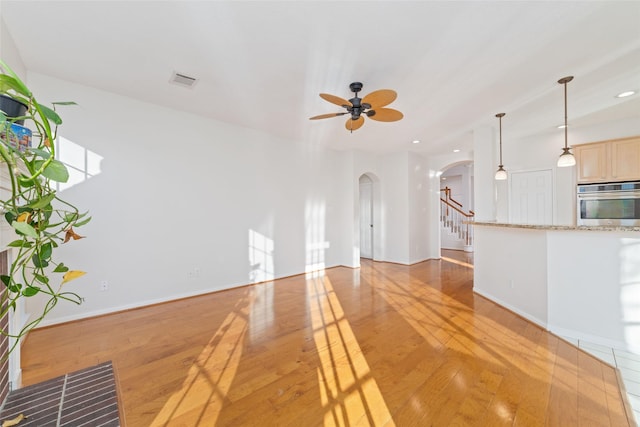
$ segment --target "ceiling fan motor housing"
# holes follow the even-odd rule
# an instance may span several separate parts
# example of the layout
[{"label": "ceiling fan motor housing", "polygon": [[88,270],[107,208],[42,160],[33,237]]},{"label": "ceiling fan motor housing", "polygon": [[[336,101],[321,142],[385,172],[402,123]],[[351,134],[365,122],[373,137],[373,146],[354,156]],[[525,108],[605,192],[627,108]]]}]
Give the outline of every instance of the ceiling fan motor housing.
[{"label": "ceiling fan motor housing", "polygon": [[352,92],[357,93],[361,91],[363,87],[363,84],[360,82],[352,82],[349,87]]}]

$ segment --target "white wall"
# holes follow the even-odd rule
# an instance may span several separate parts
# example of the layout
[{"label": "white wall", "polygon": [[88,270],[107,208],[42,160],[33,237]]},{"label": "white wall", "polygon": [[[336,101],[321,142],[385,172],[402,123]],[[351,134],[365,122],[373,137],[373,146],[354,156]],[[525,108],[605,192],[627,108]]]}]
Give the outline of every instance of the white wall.
[{"label": "white wall", "polygon": [[409,225],[409,263],[412,264],[431,258],[437,257],[437,255],[431,254],[429,250],[428,240],[429,228],[429,221],[438,219],[430,217],[429,210],[428,163],[424,157],[414,153],[408,153],[408,203]]},{"label": "white wall", "polygon": [[497,166],[496,147],[493,128],[488,127],[482,127],[475,130],[473,135],[474,151],[474,178],[475,182],[474,191],[475,220],[479,221],[492,221],[496,219],[496,205],[494,185],[494,177]]},{"label": "white wall", "polygon": [[0,1],[0,57],[5,63],[11,67],[14,72],[22,78],[26,78],[26,69],[19,53],[15,45],[15,43],[11,35],[7,29],[2,16],[2,4]]},{"label": "white wall", "polygon": [[548,313],[547,278],[547,240],[545,231],[494,227],[474,226],[474,291],[545,327],[547,323]]},{"label": "white wall", "polygon": [[558,334],[636,352],[640,351],[640,313],[638,309],[640,305],[640,233],[623,232],[559,232],[548,232],[548,265],[549,329]]},{"label": "white wall", "polygon": [[[64,108],[61,114],[65,122],[59,131],[62,136],[103,158],[98,175],[64,191],[63,196],[92,213],[93,221],[78,231],[88,238],[63,245],[60,258],[72,268],[86,270],[89,274],[64,286],[86,298],[84,305],[59,304],[46,321],[50,323],[246,284],[251,282],[301,273],[306,270],[349,263],[349,239],[343,238],[349,231],[350,193],[343,187],[346,163],[337,152],[306,150],[304,144],[279,139],[260,132],[210,120],[37,74],[29,74],[29,83],[41,102],[48,100],[74,100],[78,106]],[[38,310],[41,301],[31,299],[27,310]],[[99,283],[105,280],[109,282],[109,291],[99,292]]]}]

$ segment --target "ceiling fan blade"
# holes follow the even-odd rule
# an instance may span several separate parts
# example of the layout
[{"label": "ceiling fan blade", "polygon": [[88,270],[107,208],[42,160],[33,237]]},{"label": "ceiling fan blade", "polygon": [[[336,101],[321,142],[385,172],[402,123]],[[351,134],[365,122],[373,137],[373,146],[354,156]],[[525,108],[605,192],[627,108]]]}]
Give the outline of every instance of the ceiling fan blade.
[{"label": "ceiling fan blade", "polygon": [[327,101],[342,107],[347,106],[347,107],[351,107],[352,105],[350,101],[334,95],[323,93],[319,93],[320,97]]},{"label": "ceiling fan blade", "polygon": [[382,89],[372,92],[367,95],[362,99],[362,103],[366,103],[370,105],[373,109],[385,106],[393,102],[397,98],[397,94],[395,91],[388,89]]},{"label": "ceiling fan blade", "polygon": [[359,119],[354,120],[351,118],[348,119],[345,125],[346,129],[350,131],[356,130],[360,128],[364,123],[364,118],[365,117],[361,116],[357,118]]},{"label": "ceiling fan blade", "polygon": [[348,113],[346,112],[342,112],[338,113],[331,113],[314,116],[309,118],[311,120],[315,120],[329,118],[344,115]]},{"label": "ceiling fan blade", "polygon": [[399,111],[394,109],[388,108],[377,108],[379,109],[367,111],[367,114],[369,118],[374,120],[386,122],[391,122],[400,120],[403,118],[403,114]]}]

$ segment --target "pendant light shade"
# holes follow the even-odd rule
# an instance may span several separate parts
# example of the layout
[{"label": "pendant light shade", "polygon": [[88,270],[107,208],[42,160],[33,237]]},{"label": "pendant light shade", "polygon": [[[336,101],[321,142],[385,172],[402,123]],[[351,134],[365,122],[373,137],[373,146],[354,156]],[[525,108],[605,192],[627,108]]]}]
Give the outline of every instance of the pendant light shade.
[{"label": "pendant light shade", "polygon": [[557,162],[557,167],[568,167],[573,166],[577,163],[573,154],[572,154],[568,145],[568,141],[567,134],[568,130],[567,123],[567,83],[573,80],[573,76],[568,76],[558,80],[558,83],[564,85],[564,139],[565,143],[564,144],[563,152],[560,156]]},{"label": "pendant light shade", "polygon": [[501,121],[503,116],[505,116],[505,113],[499,113],[495,116],[499,118],[499,167],[495,174],[495,180],[506,180],[508,176],[506,171],[503,166],[502,161],[502,132]]}]

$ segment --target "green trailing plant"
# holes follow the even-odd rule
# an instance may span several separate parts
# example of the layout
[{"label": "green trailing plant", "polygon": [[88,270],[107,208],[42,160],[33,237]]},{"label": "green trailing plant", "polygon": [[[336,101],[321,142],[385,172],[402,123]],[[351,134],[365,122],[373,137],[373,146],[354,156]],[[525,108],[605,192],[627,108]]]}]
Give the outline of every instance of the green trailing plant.
[{"label": "green trailing plant", "polygon": [[[0,194],[0,207],[4,217],[15,233],[16,239],[6,245],[13,249],[8,274],[0,275],[2,291],[0,298],[0,317],[15,308],[19,299],[44,294],[48,298],[41,314],[30,320],[17,334],[10,334],[7,326],[0,333],[19,339],[41,322],[60,300],[81,304],[82,298],[75,293],[62,290],[64,284],[86,273],[78,270],[72,270],[63,263],[55,260],[54,255],[59,245],[82,238],[75,230],[89,222],[90,218],[86,213],[82,213],[72,204],[62,199],[56,189],[56,183],[67,182],[69,175],[66,166],[55,157],[57,130],[62,121],[56,110],[56,106],[74,104],[70,102],[53,103],[52,108],[38,103],[32,92],[4,62],[0,61],[0,93],[28,106],[24,116],[10,117],[0,110],[0,167],[5,169],[2,185],[4,189]],[[31,147],[25,148],[16,143],[17,136],[12,125],[19,120],[25,120],[24,125],[32,131]]]}]

